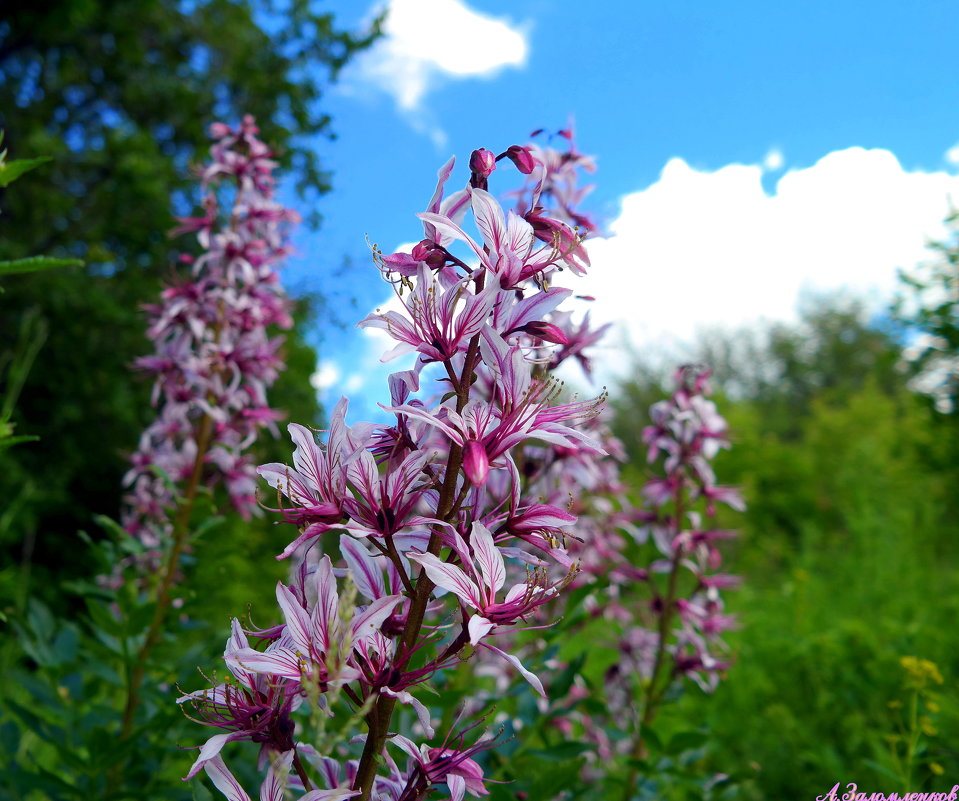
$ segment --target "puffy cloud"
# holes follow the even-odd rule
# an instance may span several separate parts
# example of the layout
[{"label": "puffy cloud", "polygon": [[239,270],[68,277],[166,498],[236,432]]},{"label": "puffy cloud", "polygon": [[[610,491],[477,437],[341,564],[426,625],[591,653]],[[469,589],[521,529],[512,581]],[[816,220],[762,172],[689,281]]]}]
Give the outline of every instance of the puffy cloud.
[{"label": "puffy cloud", "polygon": [[522,66],[527,58],[528,44],[524,32],[505,21],[478,13],[458,0],[390,0],[385,26],[385,37],[357,59],[356,76],[363,82],[375,85],[393,95],[401,109],[408,111],[416,110],[422,99],[438,82],[448,78],[491,77],[504,68]]},{"label": "puffy cloud", "polygon": [[785,163],[783,153],[777,148],[772,148],[763,159],[763,166],[767,171],[774,172],[782,169]]},{"label": "puffy cloud", "polygon": [[341,378],[341,372],[337,365],[330,361],[322,360],[318,363],[316,371],[310,376],[311,386],[319,392],[325,392],[338,384]]},{"label": "puffy cloud", "polygon": [[652,343],[669,346],[692,339],[698,327],[721,325],[737,325],[762,319],[793,320],[802,292],[848,289],[883,304],[893,295],[898,267],[909,268],[926,258],[925,243],[944,234],[942,220],[948,214],[950,194],[959,199],[959,177],[945,172],[906,171],[890,151],[855,148],[830,153],[809,168],[788,170],[776,183],[772,195],[763,190],[761,165],[729,165],[713,172],[695,169],[678,157],[667,162],[657,183],[622,198],[621,212],[609,227],[612,235],[589,246],[593,267],[588,279],[594,320],[617,322],[621,338],[636,346]]}]

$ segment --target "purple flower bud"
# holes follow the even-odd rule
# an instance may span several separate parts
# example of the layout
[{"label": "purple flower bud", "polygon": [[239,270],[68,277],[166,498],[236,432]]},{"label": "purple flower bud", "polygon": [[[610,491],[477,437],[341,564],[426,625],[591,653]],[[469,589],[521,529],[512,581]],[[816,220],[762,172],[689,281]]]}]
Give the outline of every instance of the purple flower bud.
[{"label": "purple flower bud", "polygon": [[486,149],[481,148],[473,151],[470,160],[470,167],[472,174],[470,183],[472,187],[477,188],[486,189],[488,176],[496,169],[496,158],[492,152]]},{"label": "purple flower bud", "polygon": [[528,324],[519,329],[529,334],[542,340],[561,345],[565,345],[569,343],[569,339],[564,331],[556,325],[543,321],[535,321]]},{"label": "purple flower bud", "polygon": [[413,248],[411,255],[416,263],[425,262],[427,266],[434,270],[442,268],[446,262],[446,255],[441,248],[429,239],[424,239]]},{"label": "purple flower bud", "polygon": [[475,485],[479,486],[484,484],[489,473],[489,460],[485,447],[479,442],[475,441],[471,441],[466,443],[464,450],[464,455],[463,468],[469,478]]},{"label": "purple flower bud", "polygon": [[514,145],[508,148],[499,158],[506,157],[510,159],[521,173],[527,175],[531,174],[537,163],[530,149],[524,146]]}]

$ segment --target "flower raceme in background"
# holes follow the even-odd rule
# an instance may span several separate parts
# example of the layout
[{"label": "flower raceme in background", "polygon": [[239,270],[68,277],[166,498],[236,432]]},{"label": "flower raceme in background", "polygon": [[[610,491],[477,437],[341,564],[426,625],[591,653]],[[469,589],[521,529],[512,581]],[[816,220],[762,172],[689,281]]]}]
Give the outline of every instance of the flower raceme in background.
[{"label": "flower raceme in background", "polygon": [[224,485],[236,509],[245,517],[258,510],[255,498],[256,468],[246,451],[264,426],[276,431],[277,412],[269,407],[266,393],[284,366],[280,350],[284,338],[269,335],[271,327],[290,328],[290,305],[282,289],[276,269],[289,250],[286,243],[289,226],[299,221],[299,215],[275,201],[274,162],[269,148],[258,139],[255,121],[248,115],[236,129],[219,123],[212,125],[211,161],[202,168],[203,215],[180,219],[176,234],[194,233],[203,253],[197,257],[183,255],[180,260],[191,269],[188,277],[179,278],[163,291],[161,303],[148,307],[150,323],[148,334],[155,347],[154,354],[139,359],[136,366],[155,377],[153,400],[159,414],[144,432],[124,480],[129,487],[123,521],[124,528],[150,550],[168,541],[175,527],[177,496],[182,490],[186,507],[200,486]]},{"label": "flower raceme in background", "polygon": [[143,597],[155,600],[153,616],[127,678],[121,740],[131,736],[148,658],[161,638],[167,612],[178,603],[172,595],[181,553],[188,547],[191,519],[200,491],[224,485],[236,510],[246,518],[257,510],[255,465],[247,451],[262,428],[276,429],[277,412],[269,406],[266,393],[284,367],[280,350],[284,339],[270,334],[270,328],[291,328],[290,304],[280,284],[276,268],[288,252],[287,230],[300,216],[275,201],[274,163],[270,149],[259,140],[254,119],[248,115],[236,129],[220,123],[211,126],[211,161],[201,169],[204,214],[181,219],[175,233],[194,233],[202,251],[198,257],[180,256],[190,272],[163,290],[161,303],[147,307],[154,353],[136,361],[139,368],[155,376],[152,400],[158,415],[143,433],[123,483],[129,486],[122,518],[127,556],[112,563],[112,574],[98,577],[100,584],[120,590],[130,568],[137,591],[152,585]]},{"label": "flower raceme in background", "polygon": [[[573,552],[580,556],[592,581],[590,594],[584,598],[590,617],[607,620],[619,658],[605,670],[603,691],[609,708],[627,711],[614,717],[577,714],[575,690],[568,698],[553,698],[559,727],[568,734],[577,731],[597,746],[599,756],[608,762],[620,757],[635,761],[650,758],[648,736],[659,709],[687,678],[707,692],[714,690],[730,663],[722,634],[736,624],[733,617],[725,613],[721,590],[737,586],[738,578],[718,571],[723,560],[718,546],[736,533],[716,527],[717,503],[741,512],[745,506],[737,490],[718,485],[711,461],[726,447],[726,423],[710,399],[709,369],[689,364],[676,370],[673,395],[650,408],[651,423],[642,434],[653,475],[643,484],[639,506],[631,503],[612,459],[587,479],[586,507],[579,518],[595,525]],[[627,787],[633,790],[639,777],[634,766],[625,771]]]},{"label": "flower raceme in background", "polygon": [[[651,424],[642,431],[651,475],[637,494],[619,472],[625,449],[609,430],[602,414],[589,420],[584,430],[610,454],[605,459],[536,443],[523,449],[524,493],[546,503],[529,511],[533,532],[543,511],[556,526],[556,510],[565,504],[566,548],[553,556],[578,563],[581,569],[564,597],[555,597],[543,611],[561,622],[544,634],[554,656],[544,684],[548,702],[541,702],[539,736],[547,742],[558,728],[568,754],[581,759],[583,783],[594,790],[610,789],[610,798],[655,797],[657,780],[677,783],[675,753],[665,758],[653,724],[660,709],[679,695],[688,679],[707,693],[715,689],[731,662],[722,634],[736,623],[724,610],[722,590],[737,585],[736,578],[721,572],[720,544],[736,535],[715,525],[719,504],[741,512],[744,503],[736,490],[718,485],[711,462],[728,445],[725,421],[710,398],[709,369],[689,364],[675,371],[673,395],[650,408]],[[497,678],[496,692],[471,702],[479,709],[507,691],[510,681],[498,663],[482,657],[481,673]],[[543,642],[516,637],[510,650],[522,656],[543,649]],[[522,782],[524,768],[505,759],[498,776]],[[692,730],[674,742],[702,743],[702,733]],[[693,776],[700,793],[719,778]],[[530,735],[510,725],[518,738]]]},{"label": "flower raceme in background", "polygon": [[[583,277],[590,267],[584,237],[595,226],[575,208],[585,191],[576,187],[577,171],[592,164],[574,151],[568,131],[566,153],[530,146],[473,151],[466,187],[446,194],[456,164],[452,159],[440,169],[434,194],[420,215],[424,238],[408,253],[374,254],[374,261],[398,294],[399,308],[370,315],[359,325],[383,329],[397,344],[383,359],[414,353],[415,363],[389,379],[388,424],[348,423],[346,398],[336,405],[322,442],[307,428],[291,423],[292,465],[266,464],[258,472],[276,492],[278,514],[296,528],[278,557],[293,557],[290,580],[275,589],[281,622],[263,629],[235,624],[224,655],[230,678],[179,698],[189,715],[217,730],[200,749],[187,778],[203,770],[229,799],[249,798],[223,759],[223,746],[234,740],[258,742],[260,768],[270,767],[260,797],[278,797],[278,782],[308,801],[345,798],[415,801],[442,785],[453,799],[489,794],[492,781],[475,757],[497,745],[497,736],[470,735],[493,710],[478,707],[479,694],[462,695],[457,716],[430,705],[445,672],[478,662],[495,664],[507,680],[520,679],[545,698],[543,679],[519,650],[523,632],[547,626],[565,588],[578,581],[582,562],[599,574],[590,537],[609,522],[582,495],[582,486],[602,489],[614,479],[605,463],[607,435],[599,420],[606,399],[569,400],[549,371],[570,357],[589,367],[587,348],[600,334],[559,307],[574,293],[551,284],[561,270]],[[704,628],[719,614],[710,599],[706,565],[694,566],[709,537],[689,542],[684,522],[670,538],[668,521],[651,512],[647,527],[668,549],[670,565],[698,571],[703,587],[682,612],[689,636],[666,649],[652,675],[685,661],[681,673],[709,675],[715,668],[705,650]],[[505,210],[488,189],[506,167],[525,175],[515,209]],[[693,462],[705,471],[692,452],[717,431],[678,448],[668,469],[683,493],[694,492],[684,477]],[[671,582],[660,624],[664,644],[680,601]],[[648,580],[626,566],[617,565],[624,583]],[[458,721],[475,712],[481,722],[465,728]],[[690,510],[680,507],[673,516],[684,521]],[[668,449],[665,430],[656,447]]]}]

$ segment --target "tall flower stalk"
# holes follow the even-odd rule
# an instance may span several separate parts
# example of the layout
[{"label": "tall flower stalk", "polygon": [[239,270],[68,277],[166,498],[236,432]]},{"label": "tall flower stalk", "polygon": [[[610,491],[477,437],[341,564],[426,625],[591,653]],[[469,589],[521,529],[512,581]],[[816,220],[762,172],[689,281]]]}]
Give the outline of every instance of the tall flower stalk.
[{"label": "tall flower stalk", "polygon": [[[718,484],[711,462],[728,444],[725,421],[710,398],[709,369],[689,364],[675,371],[673,395],[650,408],[651,423],[642,433],[653,475],[642,487],[640,502],[635,504],[620,475],[614,458],[597,465],[544,462],[540,467],[542,491],[557,493],[579,491],[571,511],[577,513],[587,536],[569,549],[583,561],[583,571],[579,583],[590,591],[585,600],[589,613],[584,622],[598,618],[608,621],[608,643],[615,646],[621,657],[604,675],[605,695],[610,709],[631,710],[633,715],[620,713],[608,719],[576,712],[584,685],[572,688],[568,696],[551,698],[554,722],[567,736],[578,730],[599,749],[600,767],[589,772],[606,774],[619,757],[628,760],[622,799],[632,799],[640,773],[635,763],[650,756],[646,736],[670,690],[688,678],[706,692],[714,690],[730,663],[723,636],[736,622],[724,609],[722,590],[737,586],[739,578],[720,571],[722,563],[721,544],[735,536],[735,532],[716,527],[715,519],[720,503],[740,512],[745,508],[738,490]],[[621,456],[621,444],[597,421],[595,435],[609,452]]]},{"label": "tall flower stalk", "polygon": [[[510,633],[539,624],[537,611],[557,597],[579,571],[563,542],[576,517],[531,495],[522,472],[525,450],[537,443],[585,460],[606,453],[587,430],[605,400],[566,401],[546,368],[555,349],[573,345],[558,308],[573,292],[550,285],[560,270],[583,276],[590,265],[581,231],[550,204],[553,171],[533,147],[513,146],[497,155],[483,148],[471,154],[467,186],[446,196],[455,161],[440,168],[436,190],[420,217],[424,238],[408,253],[374,254],[378,268],[397,294],[394,308],[369,315],[359,325],[384,330],[397,344],[383,359],[415,353],[413,368],[394,373],[389,380],[388,424],[347,423],[347,399],[338,402],[321,443],[308,428],[291,423],[292,465],[262,465],[259,473],[276,490],[278,512],[297,529],[279,558],[296,557],[292,581],[276,586],[282,621],[265,629],[243,629],[237,621],[224,658],[235,681],[181,697],[196,719],[219,730],[202,748],[187,778],[204,769],[230,798],[244,797],[220,755],[225,744],[236,739],[260,743],[261,764],[283,760],[291,767],[287,786],[309,800],[343,798],[416,801],[443,784],[453,799],[487,794],[485,778],[473,755],[495,745],[495,737],[470,738],[456,723],[437,733],[429,706],[431,678],[479,651],[491,656],[543,694],[542,680],[509,650]],[[493,173],[509,162],[530,179],[525,210],[505,211],[488,189]],[[310,744],[296,717],[311,708],[342,720],[341,740]],[[397,728],[397,709],[407,709],[418,721],[405,735]],[[350,739],[363,743],[360,753],[351,752]]]},{"label": "tall flower stalk", "polygon": [[178,277],[162,293],[162,302],[147,307],[153,354],[137,360],[138,367],[155,378],[152,399],[158,415],[143,433],[123,482],[129,487],[122,519],[124,529],[144,546],[136,567],[157,574],[155,615],[129,683],[123,732],[129,732],[147,657],[157,641],[172,598],[171,591],[197,496],[202,487],[224,486],[236,510],[246,518],[258,511],[255,498],[256,472],[249,448],[262,428],[276,429],[277,412],[268,405],[267,392],[284,366],[281,349],[284,338],[270,335],[271,328],[291,328],[290,304],[281,287],[276,269],[290,250],[286,242],[289,226],[300,219],[297,214],[276,202],[271,150],[257,138],[258,128],[248,115],[236,129],[220,123],[211,126],[211,161],[202,168],[203,215],[179,219],[178,234],[194,233],[202,253],[180,257],[190,274]]}]

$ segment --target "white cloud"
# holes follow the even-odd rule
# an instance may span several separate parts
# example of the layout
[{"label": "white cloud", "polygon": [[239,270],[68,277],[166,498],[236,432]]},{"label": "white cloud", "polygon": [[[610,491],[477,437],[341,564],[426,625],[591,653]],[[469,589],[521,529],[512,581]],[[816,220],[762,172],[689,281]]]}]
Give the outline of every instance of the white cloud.
[{"label": "white cloud", "polygon": [[653,343],[668,345],[691,340],[701,326],[738,325],[764,319],[793,320],[801,292],[848,289],[886,303],[895,288],[897,267],[910,268],[928,256],[926,242],[943,235],[942,221],[948,212],[950,195],[959,200],[959,177],[945,172],[906,171],[889,151],[852,148],[827,154],[810,168],[789,170],[778,181],[771,196],[762,187],[763,166],[730,165],[713,172],[695,170],[679,157],[667,162],[657,183],[622,198],[621,213],[610,226],[612,237],[591,243],[592,271],[579,288],[598,298],[591,306],[594,320],[617,322],[620,337],[637,346]]},{"label": "white cloud", "polygon": [[782,169],[785,163],[783,153],[777,148],[773,148],[764,156],[763,166],[767,171],[774,172]]},{"label": "white cloud", "polygon": [[341,375],[339,368],[333,362],[327,361],[321,361],[317,366],[316,370],[310,377],[310,382],[314,389],[320,392],[324,392],[337,384],[340,379]]},{"label": "white cloud", "polygon": [[458,0],[389,0],[384,38],[357,59],[355,76],[363,82],[377,86],[393,95],[401,109],[408,111],[417,109],[425,95],[440,81],[451,78],[491,77],[504,68],[523,66],[528,53],[528,44],[524,31],[505,20],[489,17],[473,10]]}]

